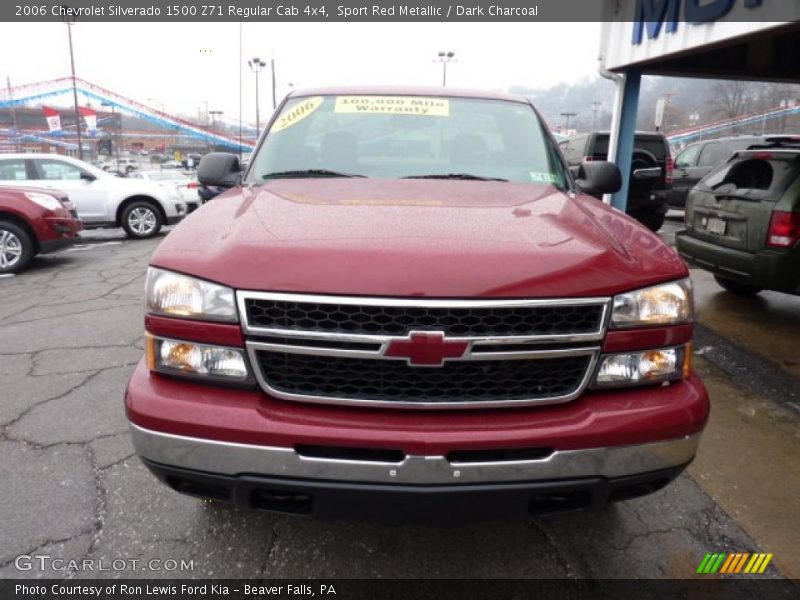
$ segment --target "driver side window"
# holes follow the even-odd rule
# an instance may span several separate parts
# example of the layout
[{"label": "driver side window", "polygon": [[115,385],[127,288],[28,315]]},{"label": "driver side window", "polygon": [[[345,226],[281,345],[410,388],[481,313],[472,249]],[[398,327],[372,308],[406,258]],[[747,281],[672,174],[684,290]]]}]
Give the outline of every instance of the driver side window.
[{"label": "driver side window", "polygon": [[47,159],[37,161],[37,169],[42,179],[47,180],[80,180],[82,172],[80,168],[71,164],[56,160],[48,160]]}]

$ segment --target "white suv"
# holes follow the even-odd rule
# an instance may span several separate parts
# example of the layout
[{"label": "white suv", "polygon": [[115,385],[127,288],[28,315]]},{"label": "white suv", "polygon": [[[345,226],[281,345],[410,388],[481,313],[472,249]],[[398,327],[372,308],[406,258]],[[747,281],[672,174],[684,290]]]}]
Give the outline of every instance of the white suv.
[{"label": "white suv", "polygon": [[139,164],[134,158],[120,158],[120,159],[112,161],[109,166],[109,171],[122,174],[128,174],[139,169]]},{"label": "white suv", "polygon": [[186,215],[186,206],[177,191],[166,188],[146,180],[121,178],[87,163],[70,157],[53,154],[0,154],[0,185],[15,186],[30,186],[55,189],[65,192],[74,205],[85,228],[122,227],[131,238],[147,238],[155,236],[164,224],[175,224]]}]

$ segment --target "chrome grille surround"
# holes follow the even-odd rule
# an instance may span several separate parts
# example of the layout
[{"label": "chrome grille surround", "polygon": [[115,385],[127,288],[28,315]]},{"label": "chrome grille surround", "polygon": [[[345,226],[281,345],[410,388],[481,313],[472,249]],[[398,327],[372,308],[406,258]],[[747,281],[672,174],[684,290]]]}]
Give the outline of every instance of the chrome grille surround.
[{"label": "chrome grille surround", "polygon": [[[251,366],[262,389],[271,396],[287,400],[325,404],[414,409],[443,409],[488,408],[555,404],[572,401],[586,389],[595,370],[610,313],[610,298],[535,299],[531,300],[505,299],[468,300],[452,299],[353,297],[245,291],[238,291],[237,301]],[[265,352],[296,355],[396,361],[405,359],[385,355],[391,342],[407,340],[411,333],[444,333],[439,330],[413,326],[403,335],[364,334],[263,327],[250,324],[246,301],[260,299],[276,302],[297,303],[307,302],[316,304],[449,309],[456,311],[462,309],[500,308],[531,309],[548,307],[597,306],[600,312],[596,330],[590,332],[501,336],[446,336],[447,342],[467,342],[467,349],[460,358],[448,359],[441,365],[430,366],[414,365],[410,369],[446,369],[450,361],[509,361],[547,359],[562,357],[588,357],[588,366],[582,378],[569,393],[552,397],[469,401],[400,401],[303,394],[279,390],[265,378],[258,355]],[[499,346],[504,347],[499,351],[492,350]]]}]

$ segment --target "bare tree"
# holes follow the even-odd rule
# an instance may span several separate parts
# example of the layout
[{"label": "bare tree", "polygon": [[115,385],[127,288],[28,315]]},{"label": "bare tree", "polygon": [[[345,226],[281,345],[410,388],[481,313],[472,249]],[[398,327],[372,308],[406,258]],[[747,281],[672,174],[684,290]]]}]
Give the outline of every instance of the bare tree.
[{"label": "bare tree", "polygon": [[800,97],[798,86],[784,83],[766,82],[759,84],[754,100],[754,110],[759,111],[767,111],[773,109],[778,108],[782,102]]},{"label": "bare tree", "polygon": [[752,82],[738,81],[720,81],[715,83],[712,88],[711,106],[720,117],[724,118],[734,118],[743,115],[750,111],[753,104],[755,87]]}]

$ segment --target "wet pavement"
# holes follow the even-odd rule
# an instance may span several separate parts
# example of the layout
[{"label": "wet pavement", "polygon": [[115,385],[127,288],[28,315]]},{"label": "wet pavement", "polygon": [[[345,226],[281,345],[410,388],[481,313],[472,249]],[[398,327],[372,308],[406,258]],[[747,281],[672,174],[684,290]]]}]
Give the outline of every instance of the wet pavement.
[{"label": "wet pavement", "polygon": [[[88,233],[89,241],[55,255],[37,258],[30,272],[0,280],[0,504],[0,577],[41,577],[45,576],[224,577],[692,577],[705,552],[775,552],[775,559],[765,575],[800,577],[800,526],[794,509],[800,489],[800,384],[800,299],[771,293],[755,299],[740,299],[721,291],[705,273],[693,271],[700,314],[695,361],[711,393],[714,410],[696,462],[675,483],[659,493],[594,512],[514,523],[384,526],[360,523],[315,521],[239,511],[177,495],[155,480],[132,453],[121,397],[129,375],[142,353],[142,293],[144,268],[159,239],[132,243],[116,232]],[[16,568],[15,556],[33,553],[78,560],[139,560],[121,571],[75,572]],[[142,570],[143,562],[150,559],[192,561],[182,570]],[[669,240],[681,223],[669,222],[662,235]]]}]

